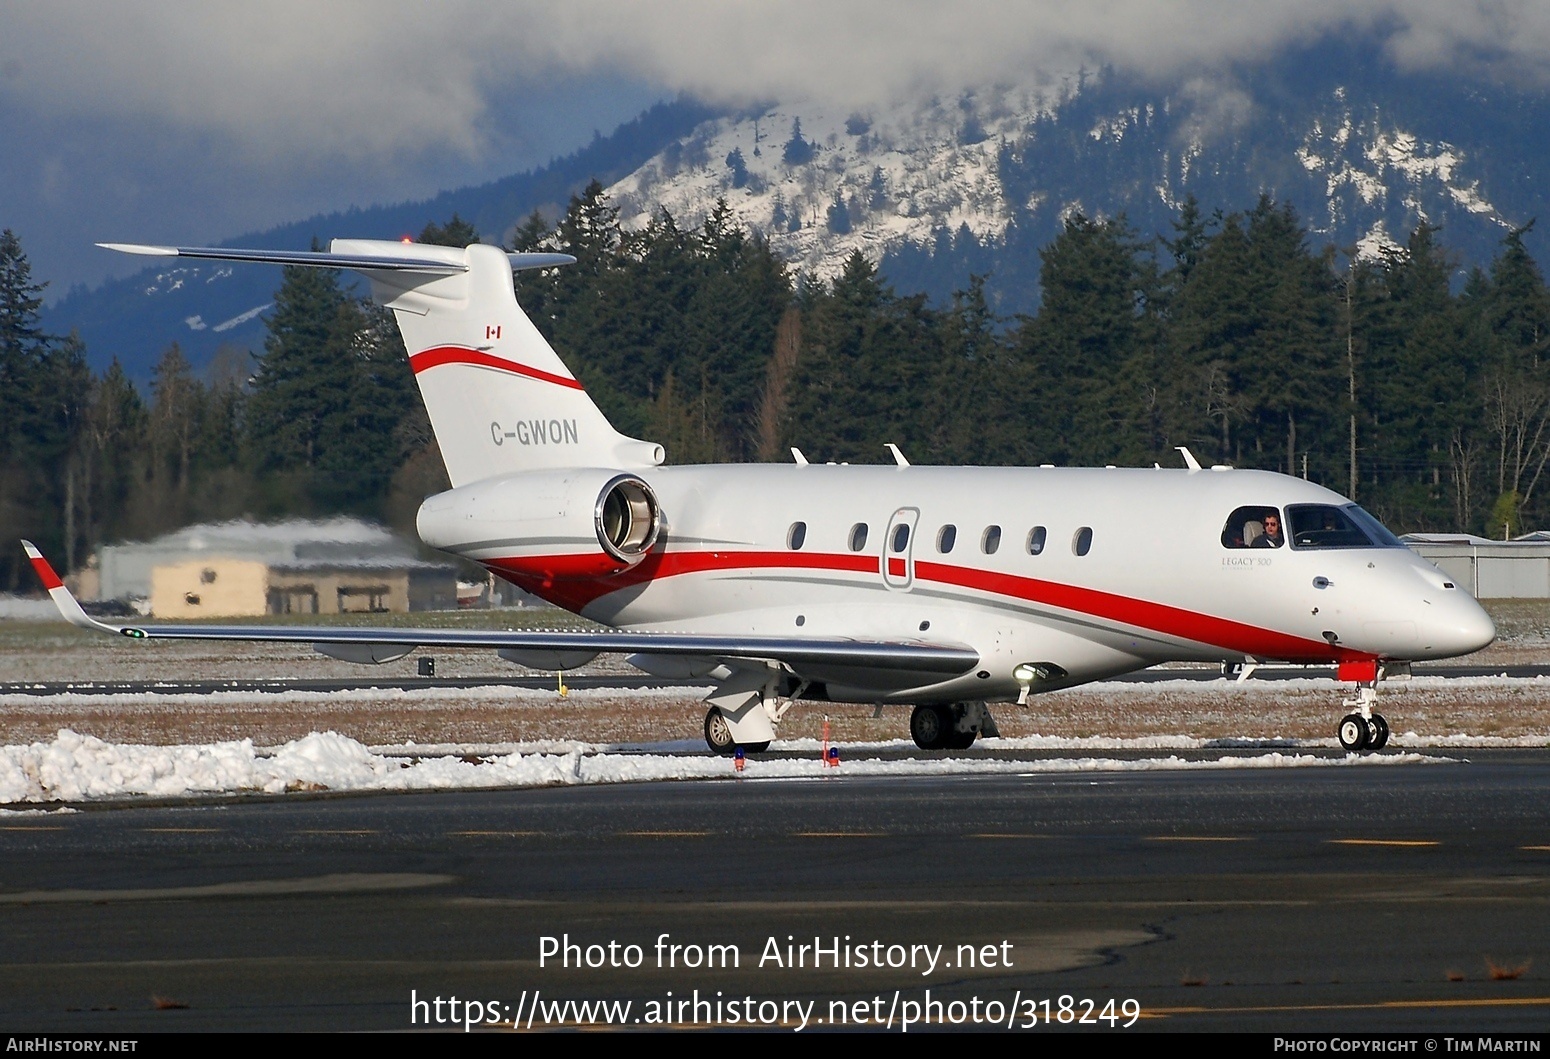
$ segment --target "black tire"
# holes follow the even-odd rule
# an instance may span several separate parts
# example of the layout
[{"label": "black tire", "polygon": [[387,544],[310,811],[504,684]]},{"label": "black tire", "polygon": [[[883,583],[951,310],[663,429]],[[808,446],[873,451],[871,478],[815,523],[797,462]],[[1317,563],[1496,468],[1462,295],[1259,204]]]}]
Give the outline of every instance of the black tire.
[{"label": "black tire", "polygon": [[980,733],[972,730],[966,732],[952,731],[944,744],[946,749],[955,750],[965,750],[972,746]]},{"label": "black tire", "polygon": [[1348,752],[1362,752],[1367,749],[1371,736],[1367,721],[1359,714],[1353,713],[1342,718],[1337,729],[1337,738],[1343,748]]},{"label": "black tire", "polygon": [[1368,750],[1374,752],[1381,750],[1386,746],[1390,736],[1390,728],[1385,718],[1381,714],[1373,713],[1370,725],[1370,735]]},{"label": "black tire", "polygon": [[951,731],[951,717],[949,711],[943,707],[932,705],[921,705],[915,707],[911,714],[910,725],[910,735],[918,747],[925,750],[936,750],[944,748]]},{"label": "black tire", "polygon": [[704,734],[709,749],[718,755],[731,756],[736,751],[736,743],[728,723],[718,707],[711,707],[707,712],[704,723]]},{"label": "black tire", "polygon": [[741,745],[746,754],[756,754],[766,752],[770,745],[770,741],[762,741],[762,742],[742,744]]}]

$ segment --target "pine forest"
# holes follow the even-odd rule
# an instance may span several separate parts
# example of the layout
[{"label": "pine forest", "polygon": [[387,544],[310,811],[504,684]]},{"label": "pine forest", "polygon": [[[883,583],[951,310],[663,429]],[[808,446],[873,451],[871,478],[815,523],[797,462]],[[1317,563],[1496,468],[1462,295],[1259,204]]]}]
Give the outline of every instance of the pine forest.
[{"label": "pine forest", "polygon": [[[670,463],[788,460],[795,445],[812,461],[889,462],[884,442],[896,442],[915,464],[1183,466],[1176,446],[1188,446],[1200,461],[1304,476],[1354,498],[1397,531],[1469,531],[1501,539],[1546,524],[1550,441],[1550,293],[1520,229],[1506,231],[1490,268],[1461,272],[1441,230],[1421,225],[1402,248],[1375,258],[1313,244],[1292,205],[1265,198],[1229,212],[1186,201],[1167,232],[1138,232],[1124,219],[1072,215],[1042,252],[1038,312],[1005,320],[988,308],[984,276],[967,275],[947,305],[895,289],[857,252],[831,283],[794,272],[720,208],[698,227],[682,227],[664,211],[640,231],[624,231],[600,184],[592,183],[554,225],[536,213],[516,229],[513,249],[570,252],[576,265],[517,277],[518,300],[621,431],[664,444]],[[38,322],[43,293],[14,234],[0,234],[0,539],[0,592],[32,589],[16,538],[31,537],[65,568],[79,567],[99,544],[147,537],[198,520],[355,512],[409,530],[422,497],[447,486],[392,316],[365,300],[346,274],[287,268],[258,353],[226,348],[199,372],[170,344],[143,388],[116,364],[94,373],[78,338],[44,334]],[[422,241],[465,246],[480,234],[456,216],[421,233]]]}]

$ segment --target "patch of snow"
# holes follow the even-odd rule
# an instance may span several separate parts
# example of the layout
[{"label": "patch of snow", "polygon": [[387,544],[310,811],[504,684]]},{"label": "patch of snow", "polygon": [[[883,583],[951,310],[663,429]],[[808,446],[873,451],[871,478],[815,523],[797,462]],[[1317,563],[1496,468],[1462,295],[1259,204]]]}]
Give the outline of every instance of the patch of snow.
[{"label": "patch of snow", "polygon": [[1404,254],[1404,247],[1391,237],[1386,229],[1384,221],[1380,218],[1356,244],[1357,256],[1363,260],[1380,261],[1387,257]]},{"label": "patch of snow", "polygon": [[214,326],[213,331],[217,333],[221,333],[232,329],[255,318],[270,308],[272,303],[267,302]]},{"label": "patch of snow", "polygon": [[[385,756],[335,732],[313,733],[263,756],[248,740],[201,745],[159,746],[113,744],[65,729],[48,743],[0,747],[0,803],[74,801],[142,795],[169,797],[216,793],[363,790],[393,791],[523,787],[672,780],[737,779],[728,759],[704,755],[589,753],[578,747],[563,753],[513,753],[489,759],[454,754],[406,759]],[[845,776],[911,776],[1372,766],[1431,763],[1443,760],[1415,754],[1330,757],[1275,752],[1198,761],[1171,756],[1138,760],[1095,758],[1035,760],[967,758],[843,760],[837,772],[816,758],[747,760],[743,779],[838,778]]]},{"label": "patch of snow", "polygon": [[198,332],[206,329],[208,325],[202,320],[202,315],[198,314],[184,318],[184,323],[193,331]]},{"label": "patch of snow", "polygon": [[[282,696],[287,703],[322,705],[332,703],[406,703],[491,700],[518,702],[556,702],[558,693],[552,688],[536,689],[494,684],[486,686],[417,688],[363,687],[330,691],[283,690],[274,692],[225,691],[172,693],[144,692],[100,694],[64,692],[46,697],[49,704],[64,707],[92,706],[110,710],[147,706],[170,707],[251,703],[255,697],[267,694]],[[641,701],[697,698],[709,693],[712,688],[666,687],[658,688],[567,688],[567,698],[572,702],[611,701],[624,696]],[[38,705],[38,697],[22,693],[0,695],[0,706],[13,708]]]},{"label": "patch of snow", "polygon": [[1391,194],[1396,194],[1415,221],[1426,220],[1418,190],[1425,188],[1434,197],[1441,196],[1469,212],[1485,216],[1500,224],[1507,224],[1481,192],[1478,180],[1466,182],[1460,172],[1465,158],[1458,148],[1447,142],[1426,143],[1410,131],[1386,124],[1378,112],[1358,121],[1347,104],[1344,91],[1337,91],[1333,98],[1339,110],[1338,119],[1331,124],[1315,118],[1296,153],[1299,163],[1310,173],[1325,173],[1330,228],[1340,223],[1344,210],[1339,193],[1349,190],[1364,207],[1383,209]]}]

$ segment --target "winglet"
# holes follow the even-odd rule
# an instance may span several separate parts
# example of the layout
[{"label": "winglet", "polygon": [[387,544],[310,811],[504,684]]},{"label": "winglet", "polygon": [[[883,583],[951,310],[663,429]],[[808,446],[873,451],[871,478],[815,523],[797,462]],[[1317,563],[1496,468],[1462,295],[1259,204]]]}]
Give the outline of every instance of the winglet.
[{"label": "winglet", "polygon": [[64,619],[74,625],[95,631],[121,634],[124,630],[98,622],[87,615],[79,603],[66,587],[51,565],[31,541],[21,540],[23,547],[37,575]]}]

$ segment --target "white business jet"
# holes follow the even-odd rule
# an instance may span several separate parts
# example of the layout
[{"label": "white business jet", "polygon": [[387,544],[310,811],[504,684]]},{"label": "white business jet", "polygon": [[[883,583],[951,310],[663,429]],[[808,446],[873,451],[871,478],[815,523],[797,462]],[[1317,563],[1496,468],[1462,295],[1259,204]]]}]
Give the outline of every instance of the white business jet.
[{"label": "white business jet", "polygon": [[375,299],[394,310],[453,488],[424,501],[416,524],[425,543],[476,563],[546,600],[611,627],[605,632],[513,632],[421,629],[103,624],[86,615],[32,545],[26,551],[65,617],[77,625],[132,638],[310,642],[323,654],[365,664],[392,661],[419,647],[485,647],[518,664],[549,670],[573,669],[602,652],[625,652],[645,672],[713,684],[703,730],[715,751],[764,750],[791,704],[804,701],[911,705],[911,737],[923,749],[960,749],[996,729],[988,707],[1170,661],[1207,661],[1252,668],[1270,662],[1334,665],[1357,689],[1336,732],[1349,752],[1381,749],[1390,729],[1375,707],[1377,682],[1419,660],[1464,655],[1492,642],[1496,630],[1477,602],[1352,502],[1325,488],[1277,473],[1200,466],[1185,449],[1186,469],[912,467],[895,446],[893,466],[812,465],[794,449],[794,464],[665,466],[662,446],[619,435],[517,305],[512,271],[566,265],[568,256],[363,240],[334,240],[327,253],[105,245],[128,253],[353,269],[368,277]]}]

